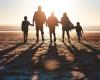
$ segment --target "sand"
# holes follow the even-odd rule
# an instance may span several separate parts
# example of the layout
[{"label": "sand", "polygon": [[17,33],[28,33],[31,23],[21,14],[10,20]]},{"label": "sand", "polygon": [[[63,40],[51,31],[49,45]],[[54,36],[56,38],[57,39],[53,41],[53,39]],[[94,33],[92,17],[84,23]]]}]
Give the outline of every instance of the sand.
[{"label": "sand", "polygon": [[71,79],[76,80],[77,77],[77,80],[100,80],[100,68],[99,70],[100,64],[100,33],[94,32],[85,32],[80,44],[77,40],[76,34],[74,33],[71,34],[71,44],[68,43],[66,37],[65,43],[61,42],[61,34],[57,35],[57,42],[51,44],[49,40],[49,34],[45,34],[45,40],[43,43],[40,39],[40,42],[36,43],[36,40],[35,33],[31,32],[29,33],[28,42],[27,44],[23,44],[23,37],[22,32],[11,32],[8,31],[4,32],[0,32],[0,80],[73,80]]}]

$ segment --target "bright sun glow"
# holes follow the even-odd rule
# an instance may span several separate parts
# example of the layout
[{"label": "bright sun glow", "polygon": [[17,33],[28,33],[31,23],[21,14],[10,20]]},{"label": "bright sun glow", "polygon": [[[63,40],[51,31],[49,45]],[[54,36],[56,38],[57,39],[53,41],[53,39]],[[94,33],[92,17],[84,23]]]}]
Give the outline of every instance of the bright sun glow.
[{"label": "bright sun glow", "polygon": [[[71,18],[72,18],[75,14],[74,15],[72,14],[73,9],[72,9],[72,5],[70,5],[70,3],[71,1],[68,0],[45,0],[43,1],[43,0],[37,0],[37,1],[35,0],[37,2],[34,5],[37,5],[35,6],[36,9],[35,10],[37,10],[38,5],[41,5],[42,6],[42,9],[45,13],[47,18],[48,18],[48,16],[50,16],[51,12],[54,12],[55,15],[58,18],[58,20],[60,20],[64,12],[67,12],[69,17],[70,17],[71,15],[73,15]],[[59,27],[56,27],[56,33],[61,33],[62,30],[61,30],[61,25],[59,24]],[[48,32],[48,28],[46,26],[44,29],[45,32]],[[69,15],[69,14],[71,14]]]},{"label": "bright sun glow", "polygon": [[71,1],[67,0],[62,0],[64,1],[60,0],[43,0],[45,1],[41,0],[39,2],[38,0],[38,5],[41,5],[43,10],[45,11],[47,18],[49,16],[51,12],[54,12],[55,14],[58,18],[58,19],[62,16],[63,12],[69,12],[70,9],[71,11],[71,6],[73,6],[68,3]]},{"label": "bright sun glow", "polygon": [[[29,21],[32,23],[32,19],[35,11],[37,11],[38,5],[41,5],[42,7],[42,9],[45,13],[47,17],[51,15],[49,14],[52,12],[54,12],[56,17],[57,17],[59,21],[60,20],[63,14],[63,12],[67,12],[69,18],[71,22],[75,25],[76,25],[76,22],[80,22],[84,29],[85,30],[94,30],[94,26],[96,30],[98,30],[100,25],[100,9],[99,9],[100,7],[99,2],[100,4],[100,0],[0,0],[0,25],[2,25],[7,26],[5,25],[14,26],[19,26],[20,28],[21,22],[22,21],[24,16],[27,16]],[[33,26],[32,28],[30,27],[33,31]],[[9,29],[10,28],[6,29],[9,30]]]}]

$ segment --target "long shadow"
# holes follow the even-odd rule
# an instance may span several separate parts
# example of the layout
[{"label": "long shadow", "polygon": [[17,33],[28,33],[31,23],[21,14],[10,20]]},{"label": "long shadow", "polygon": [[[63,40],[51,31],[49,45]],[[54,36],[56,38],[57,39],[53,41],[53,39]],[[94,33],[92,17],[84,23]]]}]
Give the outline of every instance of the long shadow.
[{"label": "long shadow", "polygon": [[[70,67],[71,69],[70,65],[67,65],[66,67],[66,60],[65,56],[60,56],[57,48],[57,44],[56,43],[54,44],[49,44],[48,51],[44,54],[40,56],[39,57],[39,64],[38,62],[39,66],[39,69],[38,67],[39,73],[36,75],[38,75],[38,79],[41,80],[45,80],[43,79],[48,80],[50,79],[55,80],[63,80],[64,77],[66,80],[69,79],[67,78],[71,79],[72,75],[70,72]],[[46,67],[45,62],[46,64],[52,64]],[[56,65],[58,67],[55,67],[55,65]],[[49,68],[51,67],[54,69]],[[43,70],[40,69],[41,67],[42,69]],[[55,64],[59,64],[57,65]],[[49,62],[50,60],[50,63]]]},{"label": "long shadow", "polygon": [[[100,63],[98,58],[96,54],[97,50],[96,50],[91,47],[92,48],[86,47],[90,49],[91,49],[92,52],[90,52],[82,50],[78,50],[75,46],[71,44],[71,45],[74,50],[71,50],[71,48],[69,48],[70,52],[74,53],[74,55],[78,57],[79,55],[80,59],[80,60],[84,58],[80,58],[82,57],[86,57],[87,61],[86,62],[90,64],[88,65],[93,64],[91,65],[95,64],[97,67],[99,63]],[[87,62],[89,61],[94,61],[91,63]],[[68,46],[67,45],[67,47],[68,47]]]},{"label": "long shadow", "polygon": [[39,68],[43,69],[43,65],[45,61],[49,60],[53,60],[54,59],[58,60],[58,53],[56,44],[52,45],[51,43],[48,48],[48,51],[45,53],[39,56],[38,55],[38,60],[37,64]]},{"label": "long shadow", "polygon": [[[17,75],[20,75],[20,77],[23,76],[25,77],[26,75],[29,79],[29,77],[34,74],[34,70],[35,70],[33,59],[32,59],[34,54],[35,54],[39,47],[42,47],[40,46],[44,43],[36,43],[32,45],[26,50],[27,51],[22,52],[19,56],[9,63],[3,66],[6,66],[1,70],[0,71],[0,75],[3,76],[15,77],[15,79]],[[32,80],[30,79],[27,80]]]},{"label": "long shadow", "polygon": [[56,42],[54,45],[50,44],[47,52],[45,56],[45,59],[56,58],[57,57],[58,59],[58,52]]},{"label": "long shadow", "polygon": [[[20,70],[18,71],[23,70],[27,70],[28,68],[31,69],[32,69],[32,68],[34,65],[34,63],[32,59],[33,55],[35,54],[38,49],[43,43],[38,43],[40,44],[34,43],[36,44],[31,45],[27,50],[23,52],[16,58],[8,64],[5,65],[8,66],[8,70],[11,70],[9,69],[14,70]],[[37,46],[36,47],[36,45],[37,45]]]},{"label": "long shadow", "polygon": [[[94,52],[90,52],[79,50],[73,45],[71,43],[71,47],[70,47],[64,43],[65,45],[68,49],[70,53],[74,54],[75,58],[75,62],[74,65],[76,65],[81,68],[81,69],[88,78],[90,80],[98,80],[98,76],[95,74],[98,73],[99,70],[100,72],[99,68],[98,64],[100,64],[96,61],[98,60],[97,57]],[[100,78],[99,77],[99,79],[100,79]]]},{"label": "long shadow", "polygon": [[39,62],[40,60],[39,64],[42,65],[46,62],[44,61],[52,60],[50,61],[54,60],[58,62],[59,63],[59,67],[60,69],[64,69],[66,65],[66,60],[65,56],[59,56],[58,49],[57,48],[57,44],[56,43],[52,44],[50,42],[48,49],[48,51],[44,54],[39,57]]},{"label": "long shadow", "polygon": [[100,50],[98,50],[89,45],[86,44],[81,42],[81,44],[85,46],[93,52],[97,54],[100,54]]},{"label": "long shadow", "polygon": [[0,52],[0,59],[2,59],[3,55],[5,55],[10,52],[22,45],[25,43],[18,43],[18,44],[10,48],[5,49],[1,51]]},{"label": "long shadow", "polygon": [[[35,53],[37,50],[43,43],[38,44],[38,46],[36,43],[32,45],[25,51],[17,58],[14,60],[15,64],[18,60],[19,61],[22,63],[22,61],[26,63],[30,61],[31,60],[32,62],[32,58]],[[37,45],[37,46],[36,47],[36,45]],[[35,48],[34,49],[34,47],[35,47]]]}]

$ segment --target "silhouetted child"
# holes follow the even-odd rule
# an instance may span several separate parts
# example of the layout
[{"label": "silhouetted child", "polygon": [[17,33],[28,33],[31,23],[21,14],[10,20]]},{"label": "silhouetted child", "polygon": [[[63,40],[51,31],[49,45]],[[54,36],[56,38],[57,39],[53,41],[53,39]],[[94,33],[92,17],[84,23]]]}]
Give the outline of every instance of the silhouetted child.
[{"label": "silhouetted child", "polygon": [[25,43],[27,43],[28,31],[28,27],[29,25],[33,26],[32,23],[31,25],[29,21],[27,21],[27,16],[25,16],[24,18],[24,22],[23,20],[22,23],[21,28],[23,32],[24,42]]},{"label": "silhouetted child", "polygon": [[83,30],[80,24],[80,22],[77,22],[76,29],[77,36],[80,43],[80,39],[82,36]]},{"label": "silhouetted child", "polygon": [[56,42],[56,36],[55,31],[55,27],[58,26],[58,21],[56,17],[54,16],[54,12],[53,14],[52,12],[50,17],[48,17],[46,25],[47,24],[48,25],[50,34],[50,40],[52,43],[52,33],[54,37],[54,42]]}]

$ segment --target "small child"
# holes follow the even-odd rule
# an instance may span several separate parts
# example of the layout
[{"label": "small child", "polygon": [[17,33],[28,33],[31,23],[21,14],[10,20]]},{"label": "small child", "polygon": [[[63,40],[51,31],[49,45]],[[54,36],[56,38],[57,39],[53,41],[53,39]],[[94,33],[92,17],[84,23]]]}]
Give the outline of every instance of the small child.
[{"label": "small child", "polygon": [[32,23],[31,25],[29,21],[27,21],[27,16],[24,16],[24,21],[22,21],[21,30],[22,28],[24,39],[24,43],[27,43],[28,31],[28,27],[29,25],[33,26]]},{"label": "small child", "polygon": [[77,22],[76,31],[78,39],[79,43],[80,41],[81,36],[82,37],[83,30],[81,26],[80,27],[80,22]]}]

